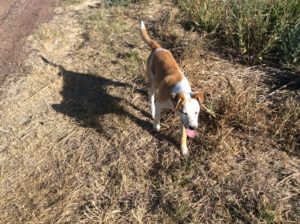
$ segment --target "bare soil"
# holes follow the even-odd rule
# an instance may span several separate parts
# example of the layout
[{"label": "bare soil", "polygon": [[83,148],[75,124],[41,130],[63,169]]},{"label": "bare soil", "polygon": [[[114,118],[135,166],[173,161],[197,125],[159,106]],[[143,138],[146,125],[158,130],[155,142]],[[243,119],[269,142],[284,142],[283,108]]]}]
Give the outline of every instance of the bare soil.
[{"label": "bare soil", "polygon": [[21,64],[23,60],[27,54],[23,47],[24,43],[24,39],[40,24],[46,21],[51,17],[51,13],[56,1],[57,0],[14,0],[10,1],[4,0],[0,0],[0,70],[0,85],[2,84],[8,75],[13,73],[20,69]]}]

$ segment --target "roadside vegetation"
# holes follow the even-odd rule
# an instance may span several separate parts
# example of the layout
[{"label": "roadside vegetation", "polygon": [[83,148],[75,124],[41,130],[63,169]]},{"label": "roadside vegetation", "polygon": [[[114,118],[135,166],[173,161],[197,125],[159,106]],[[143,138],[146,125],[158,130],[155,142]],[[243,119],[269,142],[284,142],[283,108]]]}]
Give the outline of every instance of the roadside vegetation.
[{"label": "roadside vegetation", "polygon": [[206,30],[210,35],[219,36],[221,43],[226,43],[226,47],[230,47],[234,52],[239,54],[248,64],[254,64],[267,59],[282,63],[299,66],[300,60],[300,1],[296,0],[247,0],[243,1],[235,0],[213,1],[209,0],[178,0],[178,4],[185,13],[187,19],[186,24],[191,29]]}]

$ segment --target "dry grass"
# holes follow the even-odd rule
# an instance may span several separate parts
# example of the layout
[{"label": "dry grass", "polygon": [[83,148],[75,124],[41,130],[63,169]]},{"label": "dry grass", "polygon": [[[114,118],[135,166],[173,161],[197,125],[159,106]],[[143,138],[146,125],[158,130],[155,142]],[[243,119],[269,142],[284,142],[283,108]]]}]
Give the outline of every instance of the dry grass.
[{"label": "dry grass", "polygon": [[[146,3],[125,6],[116,4],[110,6],[99,1],[85,0],[56,9],[56,15],[52,21],[39,29],[27,42],[34,50],[26,62],[32,68],[29,74],[6,89],[0,104],[0,159],[0,197],[0,223],[122,223],[126,222],[143,223],[299,223],[300,180],[299,153],[299,102],[296,97],[300,89],[291,90],[287,88],[272,95],[268,92],[270,85],[264,82],[267,72],[261,68],[242,66],[224,59],[205,50],[204,44],[197,35],[183,30],[178,21],[180,16],[176,7],[169,2],[162,4],[158,1],[151,2],[158,7],[145,7]],[[145,62],[149,49],[140,39],[137,27],[140,18],[145,20],[152,36],[171,49],[196,89],[205,89],[209,94],[205,105],[217,114],[216,118],[205,112],[201,113],[198,138],[189,142],[192,157],[187,160],[181,158],[178,148],[179,139],[178,122],[170,111],[165,114],[161,133],[153,132],[147,104],[146,87],[144,80]],[[50,62],[66,67],[61,70],[43,61],[39,55],[44,55]],[[277,96],[290,96],[281,98],[282,105],[275,100]]]}]

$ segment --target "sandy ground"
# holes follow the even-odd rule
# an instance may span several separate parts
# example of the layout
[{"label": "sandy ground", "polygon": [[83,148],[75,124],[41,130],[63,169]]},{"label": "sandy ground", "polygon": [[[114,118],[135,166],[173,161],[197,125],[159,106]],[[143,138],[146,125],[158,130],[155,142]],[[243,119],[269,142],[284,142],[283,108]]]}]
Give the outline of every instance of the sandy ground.
[{"label": "sandy ground", "polygon": [[55,0],[14,0],[10,1],[4,0],[0,0],[0,70],[0,84],[1,86],[7,76],[15,72],[21,67],[22,61],[26,56],[26,52],[23,48],[24,43],[24,39],[40,24],[48,20],[51,16],[51,12],[55,4]]}]

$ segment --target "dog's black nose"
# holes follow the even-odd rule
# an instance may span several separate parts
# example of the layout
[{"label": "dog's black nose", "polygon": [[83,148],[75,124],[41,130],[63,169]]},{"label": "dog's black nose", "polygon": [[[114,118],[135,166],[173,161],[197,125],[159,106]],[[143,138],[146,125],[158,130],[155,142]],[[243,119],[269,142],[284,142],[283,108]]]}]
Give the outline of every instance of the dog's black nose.
[{"label": "dog's black nose", "polygon": [[189,126],[190,131],[191,130],[195,130],[195,128],[191,126]]}]

